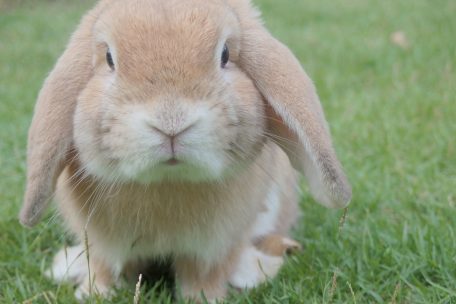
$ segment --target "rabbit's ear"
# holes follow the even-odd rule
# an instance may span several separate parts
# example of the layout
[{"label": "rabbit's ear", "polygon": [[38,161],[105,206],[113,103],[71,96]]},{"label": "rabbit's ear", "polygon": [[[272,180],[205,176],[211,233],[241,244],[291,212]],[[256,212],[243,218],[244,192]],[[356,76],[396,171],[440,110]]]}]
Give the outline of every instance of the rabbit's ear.
[{"label": "rabbit's ear", "polygon": [[261,24],[245,22],[239,60],[242,67],[251,77],[266,100],[269,127],[268,134],[273,141],[279,144],[288,155],[294,168],[304,174],[308,180],[311,192],[318,202],[328,207],[334,208],[347,206],[351,199],[351,188],[333,149],[330,136],[321,106],[313,84],[289,49],[272,37]]},{"label": "rabbit's ear", "polygon": [[26,226],[33,226],[39,221],[53,193],[56,181],[65,166],[65,161],[73,140],[73,115],[75,110],[77,98],[87,83],[92,74],[92,28],[100,13],[110,0],[103,0],[83,18],[78,28],[73,35],[67,48],[46,80],[40,92],[36,106],[33,119],[29,130],[27,160],[27,181],[23,205],[19,216],[20,222]]}]

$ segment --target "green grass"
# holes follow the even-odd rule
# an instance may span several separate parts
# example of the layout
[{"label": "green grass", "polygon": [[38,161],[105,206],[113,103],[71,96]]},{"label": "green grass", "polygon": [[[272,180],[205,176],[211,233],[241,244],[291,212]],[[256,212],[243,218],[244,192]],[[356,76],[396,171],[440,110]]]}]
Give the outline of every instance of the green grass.
[{"label": "green grass", "polygon": [[[303,217],[293,236],[306,246],[302,253],[290,258],[278,277],[271,282],[248,293],[231,297],[231,303],[456,303],[456,19],[456,1],[450,0],[338,0],[330,1],[308,0],[257,0],[270,30],[294,51],[316,83],[332,132],[338,154],[353,185],[354,197],[343,231],[338,233],[338,222],[343,212],[323,209],[305,195],[302,202]],[[18,3],[0,1],[0,69],[0,303],[17,303],[33,298],[33,303],[74,303],[72,286],[55,286],[41,275],[54,253],[68,239],[58,222],[46,220],[32,230],[23,229],[16,220],[24,186],[26,134],[37,92],[83,12],[91,6],[90,2],[24,1]],[[391,42],[390,34],[402,30],[409,40],[410,47],[404,50]],[[112,303],[133,303],[134,288],[120,290]],[[150,289],[145,296],[151,301],[167,303],[169,294]],[[337,286],[332,288],[334,273],[337,279]]]}]

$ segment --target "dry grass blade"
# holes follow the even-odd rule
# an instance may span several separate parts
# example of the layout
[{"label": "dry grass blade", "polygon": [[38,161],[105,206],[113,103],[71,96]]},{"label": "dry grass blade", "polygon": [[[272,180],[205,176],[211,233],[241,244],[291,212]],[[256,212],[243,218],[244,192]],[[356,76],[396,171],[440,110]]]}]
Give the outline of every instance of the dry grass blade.
[{"label": "dry grass blade", "polygon": [[397,297],[400,291],[401,287],[401,283],[399,281],[396,286],[390,302],[392,304],[396,304],[397,302]]},{"label": "dry grass blade", "polygon": [[[52,291],[44,291],[28,299],[23,301],[22,304],[31,304],[39,302],[38,299],[43,298],[45,299],[46,303],[53,304],[51,303],[56,303],[56,298]],[[53,300],[55,301],[52,301]]]},{"label": "dry grass blade", "polygon": [[337,274],[339,270],[337,267],[336,270],[334,272],[332,279],[331,288],[329,292],[329,296],[328,303],[332,303],[336,290],[337,286]]},{"label": "dry grass blade", "polygon": [[349,284],[351,283],[347,281],[347,284],[350,290],[351,296],[352,294],[353,302],[355,304],[357,303],[355,293],[353,289],[351,284]]},{"label": "dry grass blade", "polygon": [[406,34],[402,31],[395,31],[397,32],[393,32],[390,36],[391,43],[395,44],[394,45],[399,47],[403,49],[407,49],[410,48],[410,43],[408,39]]},{"label": "dry grass blade", "polygon": [[142,274],[140,274],[138,280],[137,284],[136,285],[134,299],[134,304],[139,304],[140,300],[140,290],[142,278]]},{"label": "dry grass blade", "polygon": [[85,230],[84,235],[84,239],[86,255],[88,271],[89,289],[89,293],[90,299],[92,296],[92,283],[90,261],[89,245],[88,238],[87,230]]},{"label": "dry grass blade", "polygon": [[348,207],[344,209],[344,212],[340,220],[339,219],[338,234],[340,235],[343,228],[345,224],[348,214],[349,207],[348,209]]}]

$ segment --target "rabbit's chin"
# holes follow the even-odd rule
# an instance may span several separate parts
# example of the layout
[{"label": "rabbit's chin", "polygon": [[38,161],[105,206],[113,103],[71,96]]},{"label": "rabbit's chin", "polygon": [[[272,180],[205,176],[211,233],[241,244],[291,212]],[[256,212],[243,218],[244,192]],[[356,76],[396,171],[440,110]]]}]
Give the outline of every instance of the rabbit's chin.
[{"label": "rabbit's chin", "polygon": [[85,173],[105,182],[120,182],[125,183],[132,182],[145,184],[161,182],[187,182],[194,183],[203,182],[220,181],[229,176],[243,166],[229,163],[222,158],[214,157],[203,162],[191,162],[187,160],[172,160],[149,163],[144,162],[140,163],[125,161],[112,165],[107,165],[100,162],[93,161],[85,164]]},{"label": "rabbit's chin", "polygon": [[172,163],[161,163],[149,169],[139,172],[136,176],[132,177],[135,181],[146,184],[151,183],[172,181],[170,182],[189,182],[193,183],[202,182],[206,182],[223,179],[226,174],[226,169],[217,165],[207,166],[200,166],[180,161],[176,164]]}]

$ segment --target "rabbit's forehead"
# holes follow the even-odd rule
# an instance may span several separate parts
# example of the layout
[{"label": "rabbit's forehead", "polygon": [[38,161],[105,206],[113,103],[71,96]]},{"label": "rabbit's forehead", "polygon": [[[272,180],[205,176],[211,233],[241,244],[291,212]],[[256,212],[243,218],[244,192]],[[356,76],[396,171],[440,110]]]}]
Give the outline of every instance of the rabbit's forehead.
[{"label": "rabbit's forehead", "polygon": [[230,8],[225,5],[223,1],[213,0],[172,0],[166,1],[142,0],[134,1],[120,1],[116,2],[117,7],[113,7],[100,17],[95,30],[103,33],[109,46],[114,49],[117,56],[119,71],[125,73],[143,71],[150,75],[153,71],[162,70],[172,71],[177,69],[182,71],[187,68],[210,66],[215,54],[228,34],[235,35],[238,27],[238,20]]},{"label": "rabbit's forehead", "polygon": [[162,48],[166,46],[185,46],[189,48],[197,46],[201,49],[205,47],[213,47],[223,36],[224,32],[235,32],[239,26],[237,18],[231,8],[226,5],[224,1],[212,0],[170,0],[166,1],[148,0],[138,0],[134,1],[118,1],[101,16],[95,27],[95,35],[105,36],[118,48],[134,46],[141,48],[153,47]]}]

